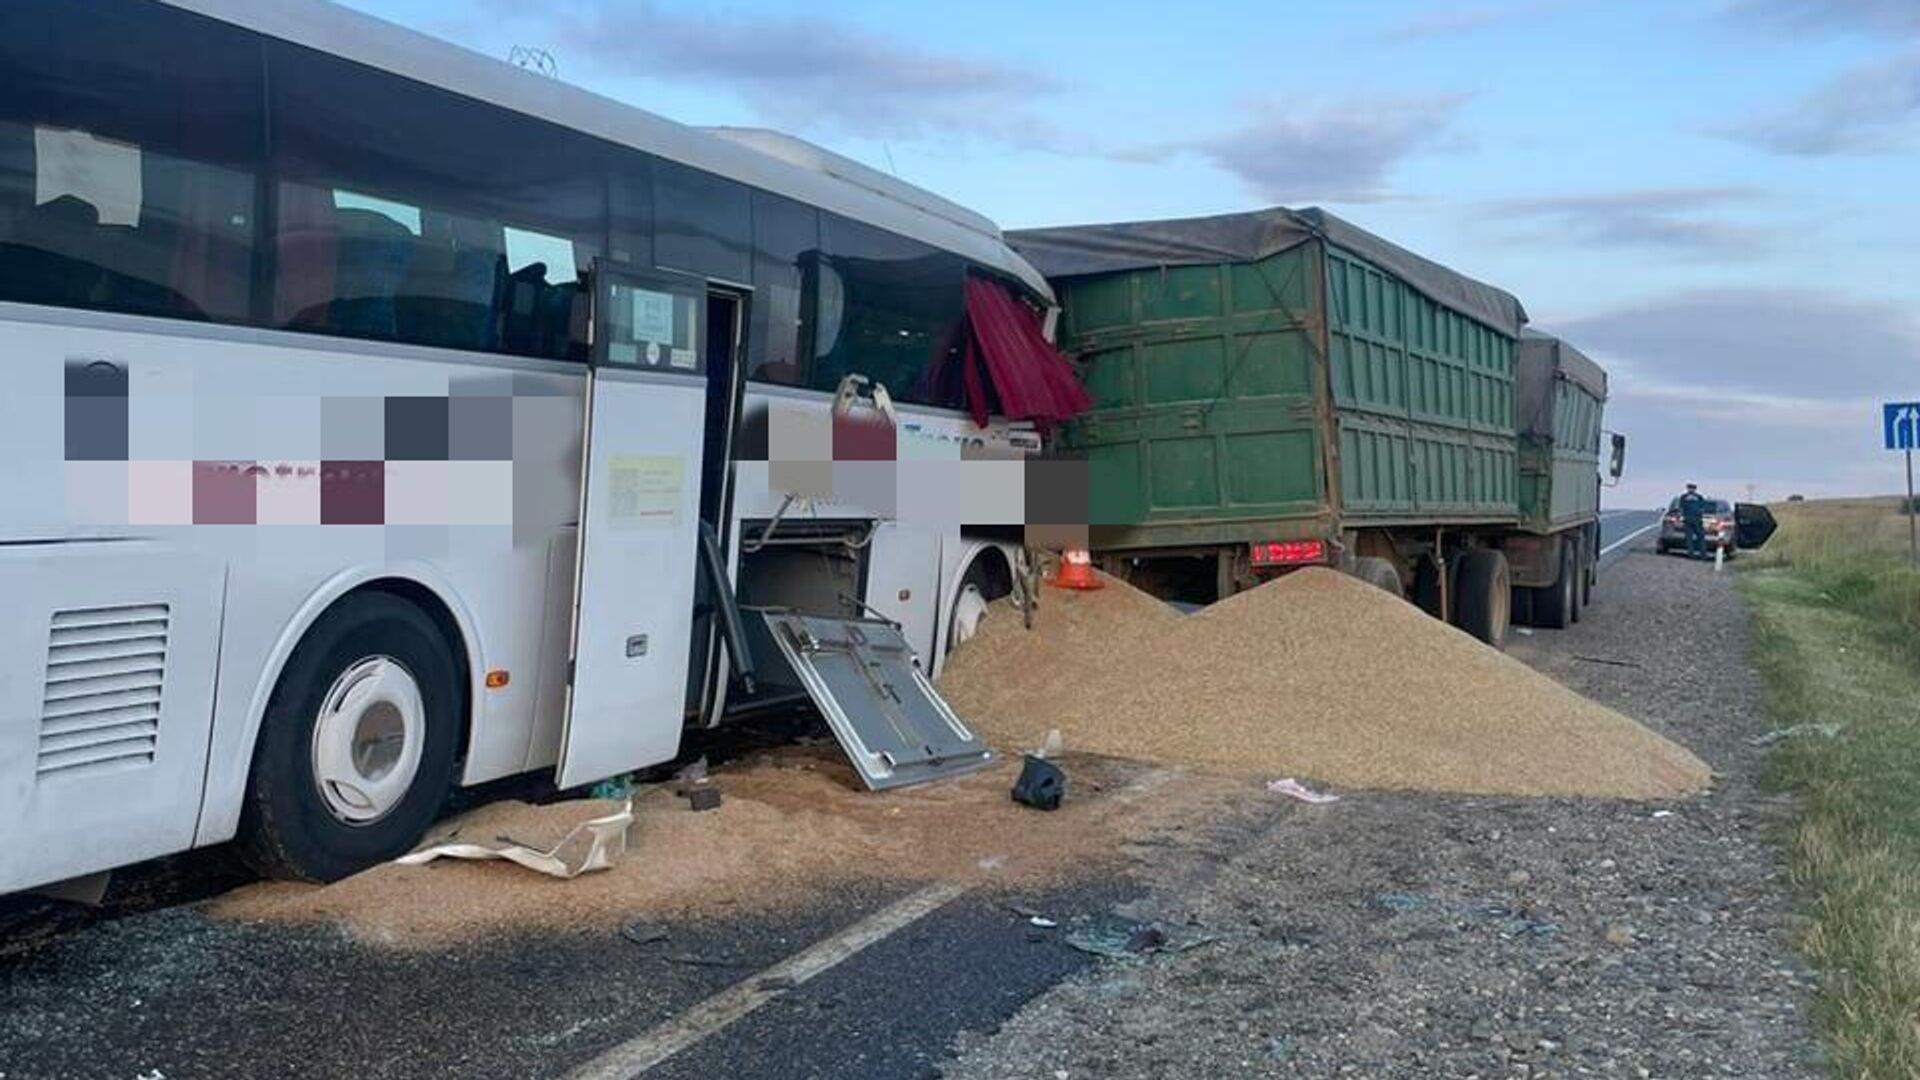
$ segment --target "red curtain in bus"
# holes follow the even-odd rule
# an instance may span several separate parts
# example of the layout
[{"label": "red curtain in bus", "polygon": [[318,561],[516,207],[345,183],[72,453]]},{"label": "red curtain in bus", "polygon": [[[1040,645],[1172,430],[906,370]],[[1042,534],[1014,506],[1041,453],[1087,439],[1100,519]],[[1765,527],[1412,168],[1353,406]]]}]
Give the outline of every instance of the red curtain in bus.
[{"label": "red curtain in bus", "polygon": [[1091,407],[1091,399],[1063,356],[1045,339],[1038,314],[998,282],[971,276],[966,281],[967,330],[962,359],[967,406],[976,424],[985,425],[995,403],[1007,418],[1033,421],[1042,432]]}]

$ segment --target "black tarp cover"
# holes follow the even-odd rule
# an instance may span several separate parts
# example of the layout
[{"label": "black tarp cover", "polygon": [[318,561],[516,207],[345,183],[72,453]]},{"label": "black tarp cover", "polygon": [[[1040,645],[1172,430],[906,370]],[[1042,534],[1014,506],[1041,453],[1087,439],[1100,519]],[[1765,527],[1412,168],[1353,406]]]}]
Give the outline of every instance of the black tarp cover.
[{"label": "black tarp cover", "polygon": [[1296,210],[1278,207],[1252,212],[1198,218],[1015,230],[1004,233],[1005,241],[1049,279],[1127,271],[1146,268],[1258,261],[1319,237],[1396,276],[1435,303],[1478,320],[1515,338],[1528,318],[1517,297],[1424,258],[1318,208]]}]

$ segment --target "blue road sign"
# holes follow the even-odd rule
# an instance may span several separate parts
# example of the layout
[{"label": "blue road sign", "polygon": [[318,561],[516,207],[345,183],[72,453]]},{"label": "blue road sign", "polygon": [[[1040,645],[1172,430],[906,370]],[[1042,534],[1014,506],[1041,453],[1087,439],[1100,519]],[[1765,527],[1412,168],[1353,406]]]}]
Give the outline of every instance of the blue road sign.
[{"label": "blue road sign", "polygon": [[1889,450],[1920,450],[1920,402],[1897,402],[1883,404],[1883,424],[1885,448]]}]

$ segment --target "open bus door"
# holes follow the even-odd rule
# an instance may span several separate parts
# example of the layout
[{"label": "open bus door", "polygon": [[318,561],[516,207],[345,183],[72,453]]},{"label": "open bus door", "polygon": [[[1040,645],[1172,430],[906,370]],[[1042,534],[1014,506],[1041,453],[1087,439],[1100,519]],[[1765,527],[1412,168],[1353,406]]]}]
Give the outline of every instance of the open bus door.
[{"label": "open bus door", "polygon": [[700,496],[707,407],[706,288],[704,281],[657,274],[642,275],[601,263],[594,274],[594,334],[582,462],[582,495],[566,711],[556,783],[564,789],[674,757],[681,735],[687,694],[697,554],[700,546]]}]

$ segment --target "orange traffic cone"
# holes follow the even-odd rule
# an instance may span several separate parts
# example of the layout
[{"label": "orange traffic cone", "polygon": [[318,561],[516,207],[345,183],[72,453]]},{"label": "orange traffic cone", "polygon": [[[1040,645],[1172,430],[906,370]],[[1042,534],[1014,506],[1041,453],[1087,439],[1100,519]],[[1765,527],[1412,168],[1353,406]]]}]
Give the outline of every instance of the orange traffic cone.
[{"label": "orange traffic cone", "polygon": [[1055,576],[1049,582],[1057,587],[1081,590],[1093,590],[1103,588],[1104,584],[1093,571],[1089,553],[1083,549],[1071,549],[1064,552],[1061,563]]}]

